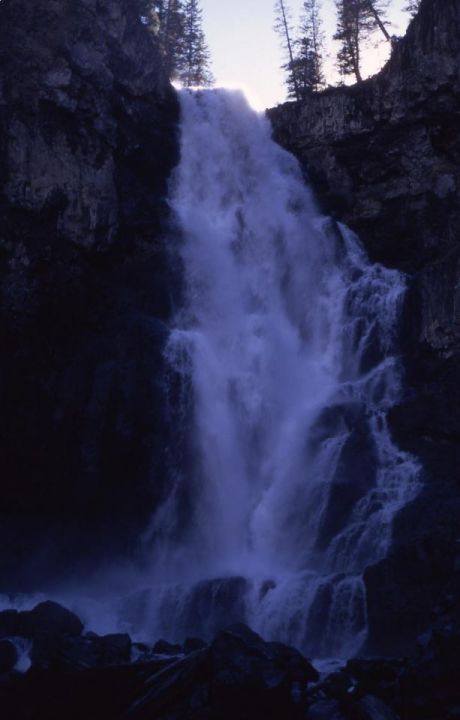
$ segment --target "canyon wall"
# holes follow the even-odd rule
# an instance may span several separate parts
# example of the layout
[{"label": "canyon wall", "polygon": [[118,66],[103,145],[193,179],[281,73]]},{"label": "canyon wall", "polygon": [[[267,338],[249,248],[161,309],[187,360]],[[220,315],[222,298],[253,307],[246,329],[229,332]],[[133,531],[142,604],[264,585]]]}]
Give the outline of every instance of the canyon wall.
[{"label": "canyon wall", "polygon": [[90,558],[94,561],[118,552],[135,555],[139,528],[146,526],[156,497],[160,495],[167,462],[168,414],[163,377],[162,346],[177,284],[167,250],[167,179],[177,159],[176,121],[179,112],[176,97],[163,71],[153,37],[140,21],[140,2],[92,0],[4,0],[0,5],[0,373],[2,501],[0,511],[0,583],[6,589],[30,588],[78,571],[75,562]]},{"label": "canyon wall", "polygon": [[418,16],[412,21],[404,38],[395,42],[391,58],[379,74],[358,85],[329,89],[300,103],[291,102],[269,111],[276,139],[299,158],[325,210],[358,232],[372,260],[406,272],[409,287],[401,332],[401,344],[406,364],[405,399],[392,412],[392,430],[399,444],[420,458],[424,467],[424,488],[418,499],[401,513],[396,522],[392,557],[367,572],[371,634],[368,647],[393,651],[413,649],[415,638],[432,620],[449,622],[459,595],[460,546],[457,535],[460,501],[460,163],[460,0],[422,0]]}]

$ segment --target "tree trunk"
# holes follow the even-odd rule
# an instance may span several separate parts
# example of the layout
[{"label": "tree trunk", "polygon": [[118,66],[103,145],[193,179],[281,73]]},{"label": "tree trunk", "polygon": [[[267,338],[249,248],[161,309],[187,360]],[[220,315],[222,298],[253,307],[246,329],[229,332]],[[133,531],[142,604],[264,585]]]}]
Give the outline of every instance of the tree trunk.
[{"label": "tree trunk", "polygon": [[367,3],[370,10],[375,19],[377,24],[387,41],[391,43],[391,38],[382,21],[378,13],[375,8],[374,4],[372,0],[367,0]]},{"label": "tree trunk", "polygon": [[290,63],[296,99],[298,102],[300,99],[300,92],[297,79],[294,68],[294,58],[292,48],[287,21],[284,4],[284,0],[279,0],[286,37],[289,55],[290,59]]}]

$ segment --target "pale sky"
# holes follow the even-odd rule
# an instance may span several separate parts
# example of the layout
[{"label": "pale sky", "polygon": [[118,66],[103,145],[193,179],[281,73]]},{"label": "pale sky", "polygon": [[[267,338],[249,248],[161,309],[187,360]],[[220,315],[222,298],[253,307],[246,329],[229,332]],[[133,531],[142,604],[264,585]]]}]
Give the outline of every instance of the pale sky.
[{"label": "pale sky", "polygon": [[[286,95],[280,66],[283,61],[279,40],[273,29],[274,19],[274,0],[201,0],[204,16],[204,27],[212,57],[212,66],[217,86],[242,88],[253,106],[260,110],[284,101]],[[335,30],[336,21],[334,0],[322,0],[327,49],[331,56],[325,65],[329,82],[334,83],[338,78],[334,65],[334,55],[336,44],[331,38]],[[389,17],[393,24],[389,34],[403,34],[409,20],[409,15],[401,10],[407,0],[391,0]],[[367,75],[374,74],[385,61],[387,49],[383,42],[379,50],[373,50],[367,53],[365,70]],[[303,0],[287,0],[294,18],[298,18]]]}]

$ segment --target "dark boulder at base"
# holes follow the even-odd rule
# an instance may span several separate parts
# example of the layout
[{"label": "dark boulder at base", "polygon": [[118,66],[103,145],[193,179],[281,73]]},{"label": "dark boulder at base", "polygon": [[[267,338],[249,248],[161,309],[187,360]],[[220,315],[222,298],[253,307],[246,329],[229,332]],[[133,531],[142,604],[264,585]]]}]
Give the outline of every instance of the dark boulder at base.
[{"label": "dark boulder at base", "polygon": [[0,613],[0,638],[5,638],[22,635],[23,624],[21,620],[22,614],[15,610],[6,610],[1,612]]},{"label": "dark boulder at base", "polygon": [[79,618],[72,612],[55,602],[50,601],[46,601],[39,604],[29,612],[19,613],[23,617],[24,629],[24,636],[33,638],[42,635],[62,635],[77,636],[81,634],[83,629],[83,625]]},{"label": "dark boulder at base", "polygon": [[[57,634],[58,622],[39,623],[35,626],[30,668],[23,674],[14,670],[18,657],[14,643],[0,639],[0,705],[2,716],[11,720],[169,720],[347,720],[457,720],[460,706],[460,633],[452,621],[419,638],[419,652],[416,658],[355,658],[339,670],[321,677],[314,667],[295,649],[276,642],[267,642],[244,625],[236,625],[218,633],[211,643],[178,655],[157,654],[146,645],[132,643],[128,635],[72,634],[72,625],[61,622],[61,634]],[[64,618],[63,608],[59,608],[59,617]],[[164,640],[158,647],[167,650]]]},{"label": "dark boulder at base", "polygon": [[153,648],[153,652],[160,654],[169,655],[174,656],[182,653],[182,647],[179,645],[170,643],[164,640],[159,640],[154,644]]},{"label": "dark boulder at base", "polygon": [[53,601],[46,601],[39,604],[29,611],[6,610],[0,613],[0,637],[14,636],[31,639],[42,636],[57,636],[61,635],[78,636],[82,633],[83,625],[79,618],[72,612]]},{"label": "dark boulder at base", "polygon": [[302,718],[307,685],[318,680],[318,673],[298,651],[278,643],[267,643],[245,626],[238,625],[218,634],[209,647],[192,653],[185,658],[169,666],[146,684],[148,689],[145,695],[136,705],[132,717],[138,720],[152,718],[203,718],[253,720],[272,718]]},{"label": "dark boulder at base", "polygon": [[[123,718],[136,720],[170,720],[203,719],[278,720],[303,718],[307,687],[318,680],[318,673],[298,651],[278,643],[267,643],[245,626],[236,626],[218,634],[211,644],[191,652],[187,656],[166,658],[162,656],[145,662],[124,663],[130,640],[125,636],[108,636],[100,638],[92,633],[81,637],[61,636],[60,642],[48,647],[50,655],[23,675],[12,673],[7,680],[0,680],[0,705],[8,720],[80,720],[115,720]],[[117,665],[113,665],[114,653],[96,656],[104,646],[118,649]]]},{"label": "dark boulder at base", "polygon": [[306,720],[346,720],[341,710],[339,702],[333,699],[323,699],[315,702],[309,707],[306,716]]},{"label": "dark boulder at base", "polygon": [[245,626],[239,625],[217,635],[210,647],[210,656],[212,679],[212,694],[214,702],[230,717],[239,712],[249,704],[253,704],[253,713],[274,710],[278,705],[279,709],[300,703],[307,683],[318,681],[318,672],[311,665],[297,650],[276,642],[266,643],[255,633]]},{"label": "dark boulder at base", "polygon": [[206,643],[202,639],[198,638],[187,638],[184,643],[184,647],[183,647],[185,654],[190,654],[188,653],[194,652],[198,650],[201,650],[206,647]]},{"label": "dark boulder at base", "polygon": [[378,698],[371,696],[366,696],[355,705],[354,710],[354,714],[355,720],[398,720],[396,716],[389,707]]},{"label": "dark boulder at base", "polygon": [[3,673],[8,673],[12,671],[16,664],[18,660],[18,655],[16,647],[12,641],[6,640],[0,640],[0,675]]}]

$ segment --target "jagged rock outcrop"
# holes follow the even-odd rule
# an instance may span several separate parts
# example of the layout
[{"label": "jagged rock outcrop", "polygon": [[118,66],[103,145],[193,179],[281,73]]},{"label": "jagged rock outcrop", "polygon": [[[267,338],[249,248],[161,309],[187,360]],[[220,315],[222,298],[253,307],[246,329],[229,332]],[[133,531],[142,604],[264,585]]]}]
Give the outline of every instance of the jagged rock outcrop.
[{"label": "jagged rock outcrop", "polygon": [[295,649],[278,642],[267,642],[244,625],[232,625],[219,632],[209,644],[194,639],[176,647],[160,641],[152,648],[149,644],[135,643],[125,634],[99,636],[91,631],[85,633],[77,616],[55,603],[43,603],[30,611],[19,613],[10,610],[0,613],[0,638],[6,628],[17,635],[0,641],[0,705],[7,720],[62,720],[112,720],[126,718],[141,720],[210,720],[285,720],[434,720],[458,717],[460,661],[458,651],[458,634],[438,630],[423,638],[417,657],[412,659],[353,659],[332,671],[320,672]]},{"label": "jagged rock outcrop", "polygon": [[176,122],[178,110],[176,97],[166,78],[152,36],[140,21],[141,4],[136,0],[35,0],[3,0],[0,5],[0,373],[2,497],[0,512],[0,580],[8,579],[8,589],[27,588],[65,570],[72,573],[74,559],[99,558],[110,552],[134,552],[138,530],[147,524],[154,499],[160,494],[168,439],[168,413],[162,379],[162,347],[177,285],[166,253],[167,179],[177,159]]},{"label": "jagged rock outcrop", "polygon": [[417,500],[397,517],[392,556],[367,572],[371,648],[392,652],[413,650],[415,638],[432,619],[443,616],[453,597],[459,598],[460,549],[457,527],[460,499],[458,471],[460,463],[460,0],[422,0],[418,16],[412,21],[405,38],[397,42],[389,62],[378,75],[358,85],[330,89],[302,103],[288,103],[269,111],[276,139],[300,158],[325,209],[358,232],[372,259],[407,272],[409,285],[401,339],[407,365],[405,399],[391,413],[392,428],[400,445],[416,454],[423,462],[425,486]]},{"label": "jagged rock outcrop", "polygon": [[[213,718],[221,720],[240,718],[262,719],[303,718],[307,695],[307,687],[319,680],[319,672],[296,650],[280,643],[266,642],[244,625],[232,626],[219,633],[209,645],[195,640],[193,648],[177,646],[175,654],[163,653],[157,645],[153,648],[139,643],[132,645],[129,635],[112,635],[100,636],[64,626],[56,633],[56,619],[78,617],[54,603],[47,613],[47,621],[43,622],[42,605],[27,613],[17,614],[16,621],[25,624],[20,636],[8,641],[13,650],[22,637],[28,640],[29,667],[21,672],[17,667],[6,667],[7,655],[4,648],[5,669],[1,672],[2,650],[0,641],[0,705],[10,720],[69,718],[76,720],[112,720],[116,718],[182,720],[186,718]],[[33,615],[42,617],[38,626],[29,624]],[[7,613],[0,613],[0,629]]]},{"label": "jagged rock outcrop", "polygon": [[[269,112],[277,140],[294,152],[304,163],[322,201],[327,209],[359,233],[373,259],[420,275],[418,283],[422,298],[420,339],[445,354],[452,354],[460,349],[460,318],[458,314],[458,290],[456,286],[460,216],[460,65],[460,5],[458,0],[424,0],[419,16],[409,26],[406,37],[396,44],[389,62],[378,75],[358,85],[330,89],[300,104],[288,103]],[[443,264],[444,282],[437,287],[435,274],[439,264]]]}]

